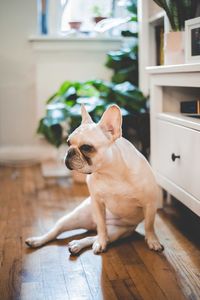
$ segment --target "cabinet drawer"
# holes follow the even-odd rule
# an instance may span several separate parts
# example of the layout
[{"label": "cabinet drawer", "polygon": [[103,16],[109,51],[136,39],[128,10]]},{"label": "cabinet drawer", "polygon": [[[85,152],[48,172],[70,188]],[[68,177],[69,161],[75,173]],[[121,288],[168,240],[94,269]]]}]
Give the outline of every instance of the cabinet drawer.
[{"label": "cabinet drawer", "polygon": [[[166,177],[177,185],[196,198],[200,201],[200,132],[195,130],[191,129],[165,121],[157,119],[156,124],[156,139],[154,147],[154,152],[155,152],[153,156],[155,161],[153,162],[157,172]],[[180,158],[176,158],[173,156],[180,156]],[[172,158],[175,158],[174,162]]]}]

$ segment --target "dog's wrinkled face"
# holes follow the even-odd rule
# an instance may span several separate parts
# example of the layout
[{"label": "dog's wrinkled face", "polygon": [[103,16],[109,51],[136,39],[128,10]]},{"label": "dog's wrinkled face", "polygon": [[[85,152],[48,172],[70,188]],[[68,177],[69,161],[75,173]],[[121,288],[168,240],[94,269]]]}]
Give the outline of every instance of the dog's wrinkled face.
[{"label": "dog's wrinkled face", "polygon": [[65,159],[65,163],[68,168],[72,170],[76,170],[82,173],[89,174],[99,170],[102,166],[105,161],[109,161],[110,155],[111,155],[110,146],[117,138],[121,136],[121,127],[122,119],[120,109],[115,105],[109,107],[103,115],[99,123],[98,124],[94,123],[89,115],[86,110],[84,106],[82,106],[82,122],[80,126],[69,136],[68,141],[69,148],[66,155]]}]

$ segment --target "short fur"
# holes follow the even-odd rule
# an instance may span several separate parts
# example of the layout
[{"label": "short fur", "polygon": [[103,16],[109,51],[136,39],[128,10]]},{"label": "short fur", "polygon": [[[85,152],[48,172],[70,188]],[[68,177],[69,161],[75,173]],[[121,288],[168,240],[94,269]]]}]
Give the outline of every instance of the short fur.
[{"label": "short fur", "polygon": [[130,235],[141,221],[145,219],[145,237],[149,248],[160,252],[163,248],[154,232],[154,221],[156,212],[158,188],[151,167],[147,161],[136,149],[132,144],[121,136],[121,131],[122,119],[121,112],[118,106],[112,104],[104,113],[99,123],[94,123],[83,105],[82,108],[82,123],[69,137],[69,147],[65,161],[67,166],[71,169],[75,169],[82,173],[90,174],[87,177],[87,182],[90,193],[90,197],[85,200],[73,211],[59,220],[49,232],[40,237],[34,237],[26,239],[26,244],[32,247],[38,247],[54,239],[61,233],[68,230],[83,228],[90,230],[97,230],[97,235],[88,237],[70,242],[68,246],[71,253],[76,254],[82,249],[91,245],[95,254],[105,251],[108,244],[120,238]]}]

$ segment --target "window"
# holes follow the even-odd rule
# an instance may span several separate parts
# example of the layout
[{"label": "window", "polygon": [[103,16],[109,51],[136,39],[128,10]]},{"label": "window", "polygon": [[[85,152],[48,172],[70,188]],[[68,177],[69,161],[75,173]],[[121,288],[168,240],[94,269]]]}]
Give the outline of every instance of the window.
[{"label": "window", "polygon": [[62,32],[66,31],[70,29],[69,22],[79,22],[80,24],[81,31],[91,31],[94,27],[95,24],[94,17],[108,17],[112,15],[112,9],[114,1],[112,0],[71,0],[65,1],[67,0],[61,0],[61,3],[63,7],[63,12],[61,22],[61,30]]}]

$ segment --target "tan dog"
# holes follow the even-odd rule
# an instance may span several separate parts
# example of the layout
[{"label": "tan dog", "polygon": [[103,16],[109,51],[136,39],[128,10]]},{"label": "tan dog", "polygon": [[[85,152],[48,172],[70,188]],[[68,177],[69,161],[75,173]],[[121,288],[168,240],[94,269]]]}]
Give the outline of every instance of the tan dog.
[{"label": "tan dog", "polygon": [[41,237],[34,237],[26,239],[26,244],[32,247],[38,247],[54,239],[64,231],[82,228],[89,230],[97,230],[97,235],[79,240],[75,240],[69,243],[69,250],[72,254],[76,254],[82,249],[91,245],[95,254],[105,251],[108,243],[112,242],[120,238],[130,235],[141,221],[145,219],[145,226],[146,240],[149,248],[158,251],[163,249],[154,231],[154,222],[157,204],[157,187],[153,173],[149,164],[146,160],[135,148],[130,142],[121,137],[122,116],[118,106],[112,104],[104,113],[99,123],[94,123],[83,105],[82,108],[82,123],[69,137],[68,141],[69,147],[65,160],[67,167],[89,175],[87,177],[87,182],[90,193],[90,197],[81,203],[74,211],[60,219],[50,231]]}]

